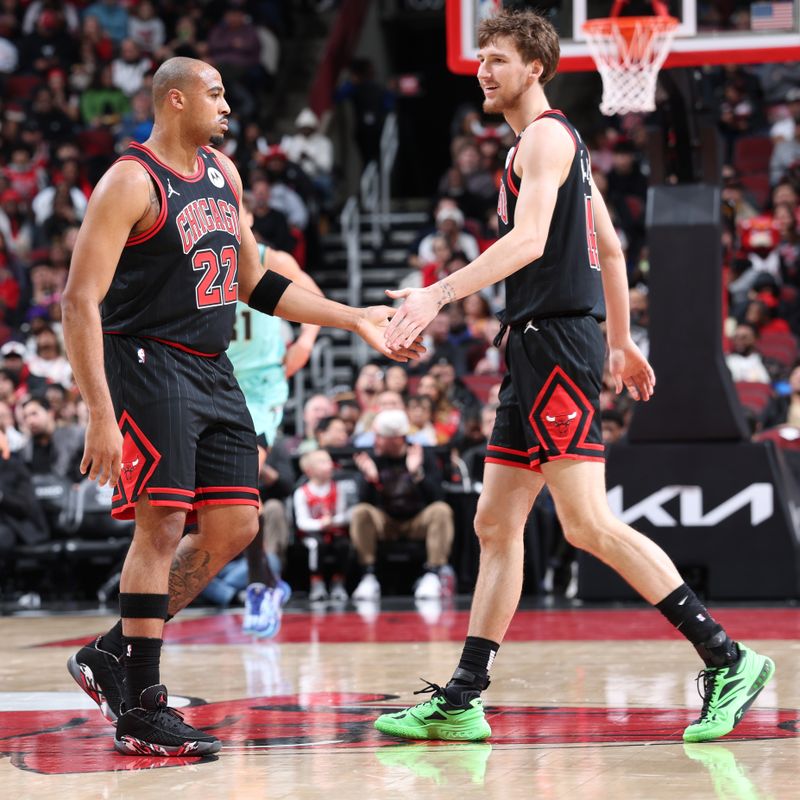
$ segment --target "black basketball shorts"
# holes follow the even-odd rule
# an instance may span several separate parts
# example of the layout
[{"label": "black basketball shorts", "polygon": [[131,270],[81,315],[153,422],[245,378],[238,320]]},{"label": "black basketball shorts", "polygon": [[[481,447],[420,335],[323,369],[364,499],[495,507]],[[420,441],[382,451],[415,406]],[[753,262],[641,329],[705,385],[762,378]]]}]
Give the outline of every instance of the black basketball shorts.
[{"label": "black basketball shorts", "polygon": [[104,335],[106,376],[123,439],[122,468],[112,502],[112,516],[121,519],[133,519],[137,500],[145,493],[151,505],[175,507],[190,512],[190,522],[196,509],[212,505],[258,505],[256,435],[243,395],[233,375],[231,363],[224,353],[214,357],[203,357],[150,339],[118,335]]},{"label": "black basketball shorts", "polygon": [[495,425],[488,445],[486,462],[540,471],[540,464],[561,459],[604,461],[599,402],[605,355],[605,339],[598,322],[591,316],[550,317],[510,329],[506,351],[506,360],[509,370],[502,383]]}]

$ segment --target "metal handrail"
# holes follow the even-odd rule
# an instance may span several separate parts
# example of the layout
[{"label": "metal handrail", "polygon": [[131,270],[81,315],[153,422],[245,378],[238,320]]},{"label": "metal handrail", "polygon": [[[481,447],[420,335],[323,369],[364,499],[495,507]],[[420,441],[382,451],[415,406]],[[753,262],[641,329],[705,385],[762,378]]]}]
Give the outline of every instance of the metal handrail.
[{"label": "metal handrail", "polygon": [[355,196],[351,196],[345,204],[340,216],[341,233],[347,257],[348,281],[348,303],[352,306],[358,306],[360,302],[362,283],[360,238],[360,212],[358,200]]},{"label": "metal handrail", "polygon": [[[347,256],[348,270],[348,304],[355,307],[360,306],[362,289],[361,224],[362,218],[371,222],[371,235],[373,247],[378,250],[382,244],[383,234],[391,224],[391,176],[399,145],[397,114],[389,113],[382,129],[379,161],[373,161],[366,165],[360,180],[359,197],[351,196],[346,202],[340,215],[341,234]],[[354,365],[362,365],[368,359],[368,348],[361,338],[353,333],[351,341]],[[330,367],[333,363],[332,351],[325,351],[330,353]]]},{"label": "metal handrail", "polygon": [[379,206],[381,198],[381,177],[377,161],[371,161],[364,170],[361,177],[360,184],[361,208],[366,212],[365,217],[371,221],[373,246],[376,250],[380,247],[382,235],[381,230],[381,215]]},{"label": "metal handrail", "polygon": [[387,117],[384,124],[381,137],[380,152],[380,225],[383,231],[387,230],[390,224],[390,200],[391,176],[399,145],[399,136],[397,118],[396,113],[390,113]]},{"label": "metal handrail", "polygon": [[309,373],[313,391],[329,393],[333,385],[333,375],[334,361],[332,340],[327,335],[318,339],[312,351],[309,366]]},{"label": "metal handrail", "polygon": [[399,145],[399,134],[396,114],[390,113],[385,120],[381,135],[379,160],[367,163],[360,180],[360,193],[361,207],[366,217],[371,223],[373,247],[378,249],[382,243],[383,235],[391,223],[391,177]]}]

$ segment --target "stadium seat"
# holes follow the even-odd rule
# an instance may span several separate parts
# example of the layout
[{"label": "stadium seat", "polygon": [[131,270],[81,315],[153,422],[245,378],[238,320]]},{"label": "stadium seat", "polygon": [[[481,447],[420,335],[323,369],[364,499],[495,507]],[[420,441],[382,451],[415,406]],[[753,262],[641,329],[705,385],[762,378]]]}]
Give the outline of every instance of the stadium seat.
[{"label": "stadium seat", "polygon": [[752,197],[759,207],[764,207],[769,197],[770,189],[769,178],[767,172],[761,173],[743,174],[739,177],[742,184]]},{"label": "stadium seat", "polygon": [[780,298],[781,302],[787,305],[792,305],[798,302],[798,290],[796,287],[789,285],[782,285],[780,292]]},{"label": "stadium seat", "polygon": [[737,139],[734,146],[733,167],[742,174],[762,173],[766,175],[768,171],[770,158],[772,150],[772,140],[767,136],[749,136]]},{"label": "stadium seat", "polygon": [[77,137],[80,149],[86,158],[91,158],[101,156],[111,156],[114,152],[114,139],[112,133],[108,130],[104,128],[97,128],[80,132]]},{"label": "stadium seat", "polygon": [[34,75],[10,75],[5,79],[3,94],[5,103],[15,100],[29,101],[36,89],[43,85],[43,81],[41,77]]},{"label": "stadium seat", "polygon": [[490,388],[502,380],[502,375],[494,374],[481,374],[479,375],[465,375],[462,379],[464,383],[481,403],[484,404],[488,401],[488,395]]},{"label": "stadium seat", "polygon": [[757,349],[765,359],[774,361],[787,368],[792,368],[798,357],[798,345],[796,337],[790,332],[770,332],[762,334],[757,344]]},{"label": "stadium seat", "polygon": [[754,441],[772,441],[781,449],[793,451],[800,451],[800,429],[787,425],[780,425],[760,432],[753,437]]},{"label": "stadium seat", "polygon": [[738,397],[743,406],[758,415],[764,410],[773,395],[772,387],[769,384],[756,382],[737,382],[735,385]]}]

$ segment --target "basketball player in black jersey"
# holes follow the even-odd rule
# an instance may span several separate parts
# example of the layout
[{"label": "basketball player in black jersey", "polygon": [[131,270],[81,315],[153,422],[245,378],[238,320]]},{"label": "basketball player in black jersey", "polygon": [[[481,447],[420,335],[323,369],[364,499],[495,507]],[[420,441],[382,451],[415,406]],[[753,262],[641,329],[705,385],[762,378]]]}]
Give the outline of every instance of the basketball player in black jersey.
[{"label": "basketball player in black jersey", "polygon": [[683,732],[687,741],[706,741],[729,733],[773,674],[772,661],[731,640],[679,575],[669,558],[655,543],[612,516],[606,499],[599,401],[606,343],[599,322],[607,316],[607,343],[611,370],[618,394],[624,386],[635,400],[649,400],[656,381],[650,366],[630,337],[626,261],[602,197],[592,184],[588,149],[565,115],[549,107],[543,88],[556,71],[559,54],[558,34],[544,18],[532,12],[505,12],[480,23],[478,79],[485,96],[484,110],[501,113],[518,135],[507,160],[498,202],[501,238],[468,266],[428,288],[387,293],[405,301],[385,331],[390,347],[407,347],[443,307],[505,278],[508,375],[504,378],[474,526],[481,543],[480,567],[467,638],[460,661],[447,687],[429,684],[432,699],[399,713],[380,716],[375,726],[384,733],[411,738],[482,739],[491,735],[479,695],[489,684],[488,672],[516,608],[523,583],[523,527],[539,490],[548,483],[567,540],[609,564],[690,640],[704,660],[705,697],[700,718]]},{"label": "basketball player in black jersey", "polygon": [[[102,178],[93,192],[77,241],[62,305],[64,331],[70,362],[90,413],[81,470],[100,483],[116,485],[112,513],[123,518],[135,517],[135,532],[121,575],[120,623],[69,659],[70,673],[116,725],[115,749],[125,754],[181,755],[215,753],[221,745],[215,737],[190,727],[168,706],[166,689],[160,681],[159,664],[164,622],[189,603],[217,571],[249,543],[258,528],[257,449],[252,422],[225,351],[232,331],[236,301],[240,298],[256,310],[299,322],[335,326],[355,331],[373,347],[402,361],[417,356],[419,344],[393,353],[386,347],[382,330],[392,309],[351,309],[311,293],[263,266],[250,228],[239,225],[242,182],[231,161],[214,148],[223,142],[229,111],[218,70],[200,61],[174,57],[160,66],[153,79],[155,126],[144,145],[133,144]],[[182,537],[187,516],[197,517],[197,532]]]}]

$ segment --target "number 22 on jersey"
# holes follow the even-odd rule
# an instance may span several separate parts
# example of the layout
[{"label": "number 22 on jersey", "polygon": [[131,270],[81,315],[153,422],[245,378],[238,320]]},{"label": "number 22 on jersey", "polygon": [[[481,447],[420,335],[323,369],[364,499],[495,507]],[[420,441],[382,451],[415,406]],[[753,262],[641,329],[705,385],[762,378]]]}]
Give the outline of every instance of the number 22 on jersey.
[{"label": "number 22 on jersey", "polygon": [[237,251],[235,247],[229,245],[222,248],[219,254],[210,249],[198,250],[192,258],[193,269],[202,273],[196,287],[196,302],[198,309],[220,306],[237,302],[238,296],[237,267]]}]

